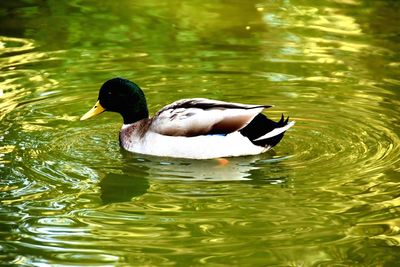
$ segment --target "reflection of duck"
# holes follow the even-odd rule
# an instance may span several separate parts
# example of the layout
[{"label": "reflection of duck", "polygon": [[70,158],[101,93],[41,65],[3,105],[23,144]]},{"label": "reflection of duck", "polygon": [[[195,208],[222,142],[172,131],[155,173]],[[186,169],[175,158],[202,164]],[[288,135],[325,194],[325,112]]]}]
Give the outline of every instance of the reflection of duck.
[{"label": "reflection of duck", "polygon": [[227,165],[220,165],[217,161],[211,160],[196,161],[196,160],[175,159],[171,158],[162,162],[158,162],[150,161],[151,169],[149,170],[149,174],[160,179],[190,181],[199,180],[219,182],[224,181],[250,181],[251,171],[259,168],[253,165],[257,160],[257,158],[249,158],[232,158]]},{"label": "reflection of duck", "polygon": [[134,164],[146,169],[148,180],[153,179],[187,181],[208,181],[217,182],[240,181],[248,183],[263,184],[286,183],[286,173],[279,161],[287,159],[286,157],[278,158],[271,158],[273,151],[266,154],[236,158],[230,159],[228,164],[222,166],[217,160],[204,160],[200,161],[191,159],[182,159],[170,158],[161,160],[157,157],[143,155],[140,157],[135,156],[128,152],[121,151],[127,166]]},{"label": "reflection of duck", "polygon": [[[220,165],[216,160],[205,160],[201,161],[189,159],[176,159],[172,158],[160,160],[160,158],[145,155],[138,157],[128,152],[122,151],[124,163],[122,169],[123,173],[115,173],[109,172],[100,180],[101,198],[104,204],[123,202],[130,202],[134,198],[146,194],[150,187],[150,184],[158,184],[157,180],[164,180],[182,182],[196,182],[200,181],[219,182],[235,182],[239,181],[256,186],[267,185],[282,185],[287,183],[287,172],[280,162],[286,158],[271,158],[271,153],[260,155],[237,158],[232,158],[227,165]],[[188,188],[194,187],[189,184]],[[121,171],[121,168],[115,171]]]},{"label": "reflection of duck", "polygon": [[145,96],[141,89],[134,83],[128,80],[120,78],[114,78],[104,83],[100,90],[98,100],[94,107],[81,118],[81,121],[106,111],[118,112],[123,116],[124,124],[120,133],[120,143],[124,149],[132,152],[160,156],[201,159],[258,154],[269,150],[281,140],[285,131],[294,125],[294,122],[288,122],[288,117],[285,121],[282,114],[280,122],[274,122],[261,113],[263,109],[271,106],[259,105],[249,105],[212,100],[201,98],[179,100],[161,109],[153,118],[149,118]]}]

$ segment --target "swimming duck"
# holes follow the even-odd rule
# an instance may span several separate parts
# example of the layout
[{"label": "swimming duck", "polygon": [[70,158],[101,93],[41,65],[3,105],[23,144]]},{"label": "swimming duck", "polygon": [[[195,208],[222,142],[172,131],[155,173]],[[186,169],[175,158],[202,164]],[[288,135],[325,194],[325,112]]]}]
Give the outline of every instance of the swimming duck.
[{"label": "swimming duck", "polygon": [[123,123],[119,136],[120,144],[125,150],[137,153],[159,156],[182,158],[205,159],[259,154],[268,151],[280,141],[287,130],[294,125],[294,121],[290,122],[282,116],[279,122],[274,122],[261,113],[263,109],[271,107],[267,105],[253,105],[220,101],[203,98],[182,99],[167,105],[156,113],[154,117],[150,118],[144,93],[137,84],[126,79],[120,78],[114,78],[107,81],[101,86],[97,102],[92,109],[82,116],[80,120],[85,120],[106,111],[116,112],[122,115]]}]

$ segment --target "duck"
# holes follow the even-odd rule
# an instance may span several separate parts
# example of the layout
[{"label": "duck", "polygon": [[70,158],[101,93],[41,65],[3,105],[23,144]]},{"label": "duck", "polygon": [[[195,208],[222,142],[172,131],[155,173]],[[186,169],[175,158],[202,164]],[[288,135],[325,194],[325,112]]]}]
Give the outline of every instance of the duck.
[{"label": "duck", "polygon": [[119,133],[119,142],[121,147],[126,150],[135,153],[163,157],[198,159],[211,159],[255,155],[266,152],[279,143],[283,137],[285,132],[293,126],[296,122],[290,121],[288,116],[285,120],[283,113],[278,123],[272,120],[261,112],[265,109],[273,106],[267,105],[246,104],[201,98],[181,99],[167,105],[158,111],[154,116],[150,117],[144,92],[136,83],[124,78],[116,77],[106,81],[100,88],[97,101],[93,107],[79,119],[82,121],[94,117],[106,111],[119,113],[122,117],[123,124]]}]

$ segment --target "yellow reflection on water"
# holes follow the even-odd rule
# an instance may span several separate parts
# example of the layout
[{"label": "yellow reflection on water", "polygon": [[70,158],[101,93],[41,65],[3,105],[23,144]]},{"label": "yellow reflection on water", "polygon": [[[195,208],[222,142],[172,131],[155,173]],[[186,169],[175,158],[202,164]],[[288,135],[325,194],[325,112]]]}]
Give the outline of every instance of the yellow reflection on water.
[{"label": "yellow reflection on water", "polygon": [[336,49],[344,51],[353,52],[359,52],[363,49],[366,49],[371,47],[370,45],[366,44],[359,43],[346,41],[342,40],[331,40],[323,38],[313,37],[307,37],[309,38],[305,38],[306,42],[311,46],[314,47],[318,47],[323,50],[330,49]]},{"label": "yellow reflection on water", "polygon": [[310,28],[316,29],[325,32],[347,35],[361,35],[362,31],[360,27],[356,21],[355,18],[340,14],[337,14],[339,10],[333,9],[329,9],[327,8],[323,10],[329,15],[321,16],[316,16],[306,25]]},{"label": "yellow reflection on water", "polygon": [[361,5],[361,2],[358,0],[334,0],[334,2],[342,4],[353,5]]},{"label": "yellow reflection on water", "polygon": [[392,219],[390,220],[375,220],[375,221],[359,223],[354,227],[350,230],[350,234],[358,236],[358,235],[362,236],[366,235],[371,239],[380,240],[384,241],[388,246],[400,246],[400,219]]},{"label": "yellow reflection on water", "polygon": [[[13,145],[5,145],[0,147],[0,167],[2,167],[4,163],[9,163],[10,161],[4,159],[5,154],[11,153],[15,150],[15,146]],[[0,190],[1,191],[2,191],[1,187]],[[0,137],[1,138],[1,135]],[[0,139],[1,140],[3,139]]]},{"label": "yellow reflection on water", "polygon": [[29,39],[19,38],[10,37],[6,36],[0,36],[0,46],[1,50],[0,51],[0,55],[2,54],[16,52],[22,52],[35,48],[34,41]]}]

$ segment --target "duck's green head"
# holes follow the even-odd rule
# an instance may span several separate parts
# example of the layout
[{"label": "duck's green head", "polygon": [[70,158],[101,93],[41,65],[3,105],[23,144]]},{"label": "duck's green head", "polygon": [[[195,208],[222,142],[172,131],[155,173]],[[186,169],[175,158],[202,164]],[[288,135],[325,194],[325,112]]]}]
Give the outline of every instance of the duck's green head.
[{"label": "duck's green head", "polygon": [[94,107],[81,117],[81,120],[85,120],[106,111],[116,112],[121,114],[125,124],[130,124],[145,118],[148,118],[148,111],[145,96],[142,90],[134,83],[126,79],[120,78],[114,78],[105,82],[100,88],[98,100]]}]

